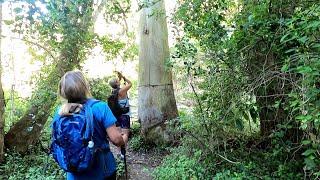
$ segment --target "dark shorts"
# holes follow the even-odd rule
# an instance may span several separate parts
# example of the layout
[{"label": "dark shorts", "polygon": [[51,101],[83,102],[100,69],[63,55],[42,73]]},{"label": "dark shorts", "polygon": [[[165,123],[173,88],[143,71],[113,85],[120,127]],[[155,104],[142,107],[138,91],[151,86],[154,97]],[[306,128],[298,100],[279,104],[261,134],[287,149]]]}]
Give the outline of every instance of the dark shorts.
[{"label": "dark shorts", "polygon": [[130,129],[130,116],[128,115],[121,115],[121,116],[117,118],[116,126],[119,127],[123,128],[124,129]]}]

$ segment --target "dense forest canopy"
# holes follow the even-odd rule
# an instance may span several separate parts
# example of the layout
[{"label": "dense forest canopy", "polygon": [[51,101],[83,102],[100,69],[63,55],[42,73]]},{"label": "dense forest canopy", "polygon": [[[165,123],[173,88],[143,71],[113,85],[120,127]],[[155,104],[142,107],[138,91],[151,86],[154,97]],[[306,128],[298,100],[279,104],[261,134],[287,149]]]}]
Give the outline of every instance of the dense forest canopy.
[{"label": "dense forest canopy", "polygon": [[[170,95],[174,94],[176,98],[159,93],[149,102],[161,104],[162,111],[166,112],[165,108],[173,109],[177,103],[179,117],[173,116],[161,121],[161,131],[170,141],[163,144],[149,142],[151,135],[138,132],[145,128],[143,120],[141,130],[138,121],[133,122],[133,136],[129,142],[129,150],[138,154],[159,151],[167,156],[155,168],[144,174],[152,174],[153,179],[318,179],[320,174],[319,165],[320,79],[320,3],[315,0],[237,0],[189,0],[165,1],[166,7],[162,9],[157,0],[136,1],[124,0],[99,1],[77,0],[7,0],[2,3],[2,13],[6,12],[5,8],[11,8],[11,19],[2,19],[1,31],[4,27],[10,30],[11,39],[17,39],[28,46],[28,52],[34,61],[39,63],[38,69],[32,79],[32,95],[24,98],[12,89],[0,88],[0,95],[4,94],[5,103],[0,105],[0,109],[4,109],[3,121],[0,117],[0,175],[5,179],[25,178],[30,179],[40,178],[51,179],[61,178],[65,175],[51,159],[47,160],[46,151],[50,142],[50,124],[53,110],[60,102],[57,98],[57,85],[60,78],[66,71],[77,69],[86,71],[90,62],[97,61],[92,55],[93,49],[99,49],[104,61],[114,62],[110,64],[110,70],[120,64],[135,72],[132,99],[135,107],[145,108],[149,90],[136,92],[142,86],[152,89],[157,84],[145,83],[143,74],[151,69],[161,69],[165,74],[154,79],[166,80],[174,88],[174,93],[169,90]],[[100,77],[90,77],[91,94],[96,98],[105,100],[110,88],[107,83],[110,74]],[[102,36],[97,33],[95,26],[102,19],[107,27],[107,33]],[[166,51],[167,47],[168,52],[155,62],[151,61],[152,52]],[[8,46],[7,35],[2,35],[2,47]],[[9,56],[5,56],[1,48],[1,62],[7,62]],[[164,25],[154,29],[160,21],[168,25],[168,34]],[[139,29],[138,13],[148,13],[139,20],[142,25]],[[168,96],[172,100],[168,108],[161,102],[167,102]],[[120,177],[124,167],[119,165],[118,174]],[[1,70],[2,78],[9,72]],[[173,85],[169,78],[171,68]],[[14,63],[26,63],[22,59]],[[146,64],[151,67],[142,71]],[[151,50],[153,45],[159,48]],[[130,167],[139,167],[133,163]],[[158,35],[158,40],[151,40]],[[131,174],[132,179],[138,178]],[[156,134],[160,130],[155,128]]]}]

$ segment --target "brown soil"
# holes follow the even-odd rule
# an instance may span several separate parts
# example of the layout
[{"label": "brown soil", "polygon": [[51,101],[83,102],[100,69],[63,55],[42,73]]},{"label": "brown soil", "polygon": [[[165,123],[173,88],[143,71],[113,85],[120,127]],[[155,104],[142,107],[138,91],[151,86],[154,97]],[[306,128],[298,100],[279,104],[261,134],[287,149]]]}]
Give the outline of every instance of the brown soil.
[{"label": "brown soil", "polygon": [[[155,168],[160,165],[164,157],[167,153],[165,152],[160,152],[155,149],[151,150],[141,150],[137,152],[129,148],[128,146],[126,154],[127,163],[128,175],[128,179],[133,180],[149,180],[153,179],[152,177],[152,173]],[[119,158],[119,151],[115,146],[111,145],[111,150],[113,153],[115,157]],[[118,179],[122,180],[126,180],[125,175],[125,173],[122,177],[118,178]]]}]

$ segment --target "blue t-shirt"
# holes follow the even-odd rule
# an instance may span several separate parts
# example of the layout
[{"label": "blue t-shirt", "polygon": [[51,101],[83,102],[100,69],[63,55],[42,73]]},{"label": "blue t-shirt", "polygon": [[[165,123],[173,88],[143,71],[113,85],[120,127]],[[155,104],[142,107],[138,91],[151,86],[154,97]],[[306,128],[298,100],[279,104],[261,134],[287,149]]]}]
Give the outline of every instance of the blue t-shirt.
[{"label": "blue t-shirt", "polygon": [[[67,179],[70,180],[99,180],[109,176],[116,172],[116,162],[112,153],[110,150],[103,150],[101,151],[97,151],[95,155],[94,163],[91,168],[91,169],[85,172],[79,173],[71,173],[67,172]],[[107,139],[107,134],[106,129],[110,127],[115,124],[116,120],[112,112],[108,106],[105,102],[100,101],[92,105],[93,121],[94,130],[93,139],[94,143],[102,149],[109,149],[109,143]],[[58,109],[56,115],[58,115]]]}]

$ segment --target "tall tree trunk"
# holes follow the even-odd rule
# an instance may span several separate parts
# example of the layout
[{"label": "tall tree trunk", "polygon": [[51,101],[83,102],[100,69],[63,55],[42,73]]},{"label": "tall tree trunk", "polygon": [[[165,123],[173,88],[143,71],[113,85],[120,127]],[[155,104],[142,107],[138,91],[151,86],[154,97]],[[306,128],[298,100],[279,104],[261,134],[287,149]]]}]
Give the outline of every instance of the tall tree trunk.
[{"label": "tall tree trunk", "polygon": [[[4,156],[4,128],[5,124],[4,115],[5,104],[4,97],[4,93],[3,91],[1,77],[2,73],[1,56],[1,38],[0,41],[0,164],[3,160]],[[2,33],[2,3],[0,3],[0,36]]]},{"label": "tall tree trunk", "polygon": [[[74,33],[78,36],[68,34],[64,34],[65,37],[58,48],[63,47],[57,51],[60,51],[60,56],[55,63],[56,63],[47,76],[40,80],[37,85],[37,89],[31,99],[32,104],[31,106],[22,117],[9,131],[5,136],[5,146],[18,152],[23,153],[27,151],[30,145],[34,145],[37,141],[55,103],[57,98],[57,93],[58,82],[65,72],[72,70],[77,67],[78,68],[81,61],[84,57],[84,53],[83,49],[88,46],[88,39],[87,41],[88,35],[92,29],[92,16],[88,17],[86,14],[82,14],[78,20],[71,19],[74,15],[65,18],[71,21],[69,23],[75,24],[72,28],[77,32],[70,31],[69,29],[65,29],[65,32],[70,33]],[[93,8],[88,0],[87,5],[83,5],[83,8]],[[88,11],[84,9],[83,12]],[[78,38],[80,37],[85,39]]]},{"label": "tall tree trunk", "polygon": [[166,133],[164,124],[167,120],[175,118],[178,116],[172,81],[171,70],[165,66],[165,61],[169,58],[168,35],[164,2],[163,0],[153,3],[149,0],[151,6],[142,9],[139,26],[140,32],[139,72],[139,86],[138,91],[139,95],[138,100],[138,114],[141,125],[142,133],[146,141],[151,142],[160,143],[168,141],[168,137]]}]

